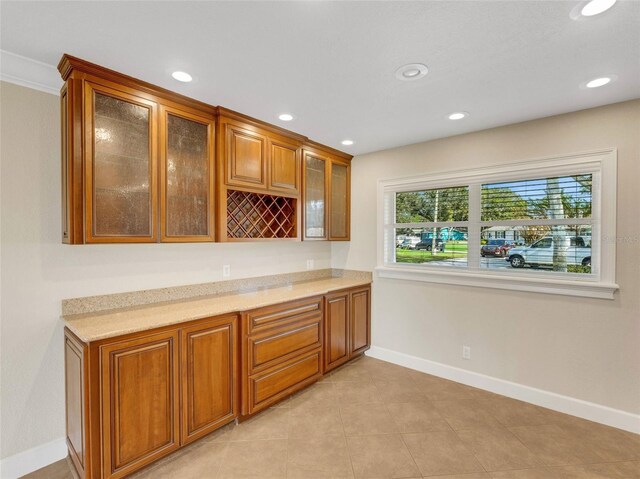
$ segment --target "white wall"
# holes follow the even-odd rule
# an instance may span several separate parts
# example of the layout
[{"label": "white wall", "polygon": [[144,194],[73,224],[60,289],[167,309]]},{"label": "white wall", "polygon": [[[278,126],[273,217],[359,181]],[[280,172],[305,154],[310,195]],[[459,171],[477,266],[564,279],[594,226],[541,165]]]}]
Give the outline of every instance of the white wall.
[{"label": "white wall", "polygon": [[[498,164],[613,147],[618,149],[617,279],[620,289],[614,300],[597,300],[541,294],[374,278],[373,299],[373,344],[383,348],[637,414],[640,410],[640,100],[618,104],[359,156],[352,161],[352,206],[351,243],[332,243],[333,267],[372,270],[376,265],[376,188],[378,179]],[[462,344],[472,346],[472,361],[461,360]]]},{"label": "white wall", "polygon": [[62,299],[66,298],[221,280],[222,264],[230,264],[233,278],[306,270],[306,259],[314,259],[316,268],[330,268],[330,244],[321,242],[298,243],[102,245],[68,246],[60,243],[60,215],[59,100],[56,96],[2,82],[0,86],[1,128],[1,199],[1,316],[0,339],[1,353],[0,380],[1,419],[0,458],[4,458],[64,436],[63,324],[59,318]]}]

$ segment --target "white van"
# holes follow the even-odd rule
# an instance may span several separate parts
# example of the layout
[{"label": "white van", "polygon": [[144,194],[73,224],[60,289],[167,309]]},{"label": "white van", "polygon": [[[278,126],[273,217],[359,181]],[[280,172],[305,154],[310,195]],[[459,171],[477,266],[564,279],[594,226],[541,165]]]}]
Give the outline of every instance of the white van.
[{"label": "white van", "polygon": [[[554,239],[550,236],[541,239],[528,246],[512,248],[509,252],[509,256],[506,259],[513,268],[521,268],[527,265],[534,267],[540,265],[553,265]],[[566,263],[569,265],[574,265],[591,266],[591,250],[590,237],[574,236],[569,238],[564,247],[565,251]]]}]

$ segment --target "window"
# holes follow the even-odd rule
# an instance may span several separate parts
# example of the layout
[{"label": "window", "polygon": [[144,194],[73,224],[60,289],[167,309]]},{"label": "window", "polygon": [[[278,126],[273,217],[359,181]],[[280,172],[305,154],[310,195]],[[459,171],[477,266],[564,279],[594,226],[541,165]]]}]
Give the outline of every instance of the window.
[{"label": "window", "polygon": [[379,181],[380,245],[378,272],[381,277],[410,279],[598,297],[612,297],[615,290],[615,241],[602,241],[615,236],[615,189],[616,151],[610,150],[561,158],[554,158],[498,167],[438,174],[430,176]]}]

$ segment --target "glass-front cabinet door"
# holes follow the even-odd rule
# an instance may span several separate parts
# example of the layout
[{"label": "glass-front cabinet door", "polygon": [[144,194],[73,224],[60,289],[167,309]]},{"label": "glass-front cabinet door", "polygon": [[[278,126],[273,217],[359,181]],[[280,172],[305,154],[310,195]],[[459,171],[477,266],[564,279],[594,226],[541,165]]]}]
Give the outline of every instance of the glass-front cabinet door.
[{"label": "glass-front cabinet door", "polygon": [[306,151],[304,154],[304,239],[327,239],[327,197],[326,190],[327,168],[327,159]]},{"label": "glass-front cabinet door", "polygon": [[163,106],[161,110],[160,138],[161,142],[161,238],[162,242],[197,241],[212,241],[214,237],[212,212],[214,160],[214,127],[213,120]]},{"label": "glass-front cabinet door", "polygon": [[332,161],[330,165],[331,172],[330,179],[329,240],[349,240],[349,209],[350,201],[349,197],[350,169],[350,165],[340,162]]},{"label": "glass-front cabinet door", "polygon": [[141,97],[87,82],[85,86],[86,130],[85,184],[86,210],[85,241],[90,243],[107,242],[156,242],[156,204],[157,194],[156,169],[157,159],[156,132],[157,104]]}]

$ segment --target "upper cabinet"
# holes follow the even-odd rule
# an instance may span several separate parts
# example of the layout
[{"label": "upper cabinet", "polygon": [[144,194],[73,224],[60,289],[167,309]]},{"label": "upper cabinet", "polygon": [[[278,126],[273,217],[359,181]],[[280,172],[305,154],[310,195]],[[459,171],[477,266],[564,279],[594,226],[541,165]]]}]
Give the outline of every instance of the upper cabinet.
[{"label": "upper cabinet", "polygon": [[134,94],[122,92],[86,80],[85,85],[85,117],[87,121],[85,127],[85,169],[86,227],[85,235],[87,242],[100,242],[113,240],[131,242],[143,242],[156,241],[157,153],[157,104]]},{"label": "upper cabinet", "polygon": [[299,186],[301,181],[301,154],[304,137],[229,110],[219,108],[218,137],[222,140],[218,143],[217,222],[217,241],[246,241],[282,239],[299,240],[301,235],[301,195]]},{"label": "upper cabinet", "polygon": [[304,236],[304,240],[316,240],[349,241],[350,235],[350,157],[339,156],[335,153],[324,151],[312,146],[305,146],[303,156]]},{"label": "upper cabinet", "polygon": [[209,106],[72,57],[64,56],[59,67],[65,82],[61,96],[62,140],[63,242],[73,244],[90,243],[174,242],[214,241],[214,235],[215,109]]},{"label": "upper cabinet", "polygon": [[226,179],[227,185],[234,186],[266,188],[267,172],[267,137],[231,124],[225,123],[225,139]]},{"label": "upper cabinet", "polygon": [[185,241],[213,241],[213,223],[212,204],[214,188],[214,123],[212,119],[183,112],[174,108],[162,106],[161,111],[161,227],[162,241],[170,242]]},{"label": "upper cabinet", "polygon": [[316,143],[301,135],[221,107],[215,107],[64,54],[58,67],[65,83],[61,91],[62,217],[62,241],[69,244],[112,243],[290,240],[310,239],[349,240],[350,164],[351,156]]}]

